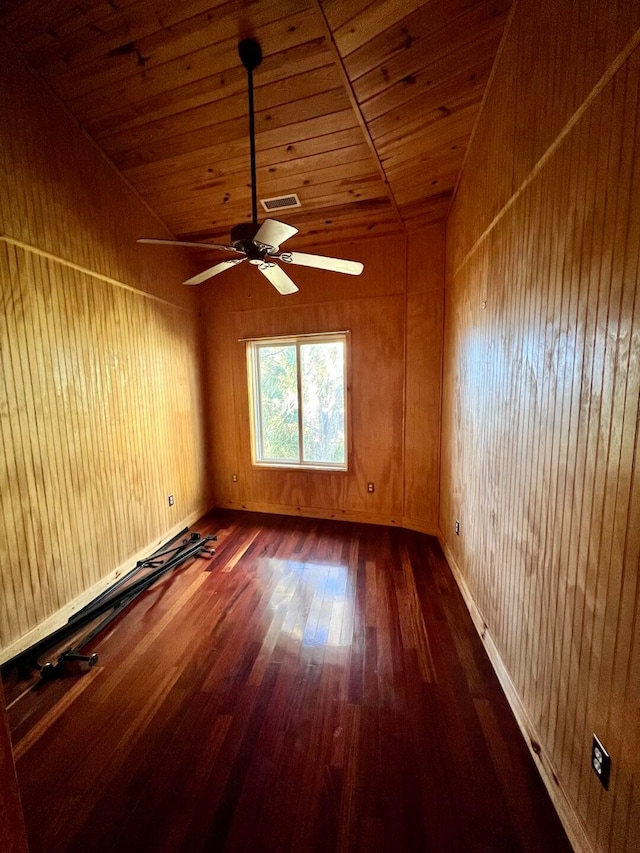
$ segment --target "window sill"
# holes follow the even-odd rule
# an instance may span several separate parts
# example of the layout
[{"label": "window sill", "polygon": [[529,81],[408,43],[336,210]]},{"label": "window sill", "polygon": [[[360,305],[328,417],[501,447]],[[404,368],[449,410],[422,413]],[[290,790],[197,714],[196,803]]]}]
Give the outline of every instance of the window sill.
[{"label": "window sill", "polygon": [[336,467],[325,465],[303,465],[280,463],[252,462],[252,467],[258,470],[297,471],[306,472],[316,472],[337,474],[344,474],[349,473],[348,467]]}]

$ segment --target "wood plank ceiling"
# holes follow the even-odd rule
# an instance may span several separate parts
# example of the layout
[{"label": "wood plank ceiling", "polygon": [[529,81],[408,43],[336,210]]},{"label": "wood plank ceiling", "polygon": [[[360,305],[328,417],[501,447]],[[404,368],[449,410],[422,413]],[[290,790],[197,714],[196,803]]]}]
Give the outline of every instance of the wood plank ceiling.
[{"label": "wood plank ceiling", "polygon": [[472,128],[500,40],[511,0],[230,0],[89,0],[4,0],[0,5],[0,26],[82,126],[174,234],[183,239],[227,241],[231,225],[251,219],[246,73],[238,60],[237,43],[241,37],[258,37],[265,59],[255,73],[258,196],[263,199],[297,191],[303,207],[279,215],[300,229],[295,246],[414,230],[445,217]]}]

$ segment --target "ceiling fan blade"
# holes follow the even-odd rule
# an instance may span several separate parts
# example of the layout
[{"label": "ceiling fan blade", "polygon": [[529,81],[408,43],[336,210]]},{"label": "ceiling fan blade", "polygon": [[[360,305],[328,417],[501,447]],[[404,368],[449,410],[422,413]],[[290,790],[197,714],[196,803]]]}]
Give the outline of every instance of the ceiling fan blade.
[{"label": "ceiling fan blade", "polygon": [[285,271],[280,268],[277,264],[265,261],[257,267],[260,271],[271,283],[278,291],[282,295],[287,295],[298,291],[298,288]]},{"label": "ceiling fan blade", "polygon": [[358,275],[362,273],[364,266],[361,262],[297,252],[282,253],[277,256],[282,262],[293,264],[353,275]]},{"label": "ceiling fan blade", "polygon": [[180,246],[194,248],[202,248],[227,251],[238,253],[238,250],[232,246],[199,242],[195,242],[172,240],[157,238],[140,238],[135,242],[146,244]]},{"label": "ceiling fan blade", "polygon": [[260,227],[254,238],[253,242],[258,243],[275,251],[284,242],[298,232],[296,228],[280,221],[271,219],[266,219]]},{"label": "ceiling fan blade", "polygon": [[228,269],[244,261],[247,258],[242,258],[226,260],[211,267],[183,282],[186,285],[196,285],[223,272]]}]

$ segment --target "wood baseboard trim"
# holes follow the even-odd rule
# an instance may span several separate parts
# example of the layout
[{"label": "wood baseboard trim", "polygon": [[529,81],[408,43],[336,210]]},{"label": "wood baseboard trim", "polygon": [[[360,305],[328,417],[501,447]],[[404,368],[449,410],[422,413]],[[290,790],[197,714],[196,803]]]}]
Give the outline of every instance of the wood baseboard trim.
[{"label": "wood baseboard trim", "polygon": [[481,613],[468,587],[465,579],[444,537],[440,535],[440,543],[450,569],[459,588],[471,617],[524,738],[572,846],[577,853],[594,853],[594,848],[588,838],[582,823],[560,782],[552,761],[545,749],[489,630],[488,626]]},{"label": "wood baseboard trim", "polygon": [[441,530],[435,525],[429,524],[417,519],[380,514],[312,507],[295,507],[254,502],[225,500],[217,502],[215,507],[225,509],[232,509],[248,511],[333,520],[341,520],[395,527],[400,527],[429,535],[441,539]]},{"label": "wood baseboard trim", "polygon": [[440,540],[441,536],[441,532],[438,526],[426,523],[420,520],[407,517],[402,517],[402,527],[406,529],[411,530],[438,538]]},{"label": "wood baseboard trim", "polygon": [[241,510],[274,514],[333,520],[340,520],[396,527],[402,527],[403,517],[390,515],[316,507],[308,507],[281,505],[247,501],[222,500],[216,503],[216,508]]},{"label": "wood baseboard trim", "polygon": [[107,589],[113,583],[125,573],[131,570],[137,561],[143,559],[186,527],[190,526],[208,512],[207,506],[201,506],[172,527],[162,536],[134,554],[99,581],[20,638],[0,650],[0,664],[4,664],[57,629],[65,625],[71,615],[83,607]]}]

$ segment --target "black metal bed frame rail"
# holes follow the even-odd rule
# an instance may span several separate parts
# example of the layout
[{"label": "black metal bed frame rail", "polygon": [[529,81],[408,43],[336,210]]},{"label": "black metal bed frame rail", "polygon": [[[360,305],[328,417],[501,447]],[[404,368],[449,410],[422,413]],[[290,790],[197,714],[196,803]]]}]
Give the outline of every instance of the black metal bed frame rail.
[{"label": "black metal bed frame rail", "polygon": [[[137,562],[131,570],[88,604],[70,616],[67,623],[13,658],[4,665],[24,665],[38,668],[43,678],[54,678],[65,661],[82,661],[93,667],[98,661],[98,654],[82,655],[82,648],[96,636],[132,602],[163,576],[188,559],[206,554],[213,555],[213,550],[207,547],[209,542],[215,541],[217,537],[193,532],[175,547],[171,547],[187,533],[189,528],[185,528],[145,559]],[[57,660],[47,660],[41,664],[41,659],[46,656],[47,650],[55,653],[51,655]],[[88,628],[100,616],[104,617],[96,624]],[[65,638],[69,641],[68,646],[64,644]]]}]

